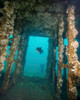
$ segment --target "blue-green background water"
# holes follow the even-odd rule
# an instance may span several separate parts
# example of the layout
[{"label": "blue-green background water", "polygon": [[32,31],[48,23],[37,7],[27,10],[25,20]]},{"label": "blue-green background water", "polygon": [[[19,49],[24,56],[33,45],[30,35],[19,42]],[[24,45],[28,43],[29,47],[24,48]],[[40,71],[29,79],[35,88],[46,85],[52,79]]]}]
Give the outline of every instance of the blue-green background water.
[{"label": "blue-green background water", "polygon": [[[26,50],[27,54],[26,57],[26,61],[24,69],[24,73],[22,73],[26,76],[33,77],[40,77],[44,78],[46,75],[46,67],[47,63],[48,49],[48,39],[50,38],[41,37],[37,37],[31,36],[29,37],[28,50]],[[40,53],[36,52],[36,48],[38,47],[42,47],[43,53],[39,54]]]}]

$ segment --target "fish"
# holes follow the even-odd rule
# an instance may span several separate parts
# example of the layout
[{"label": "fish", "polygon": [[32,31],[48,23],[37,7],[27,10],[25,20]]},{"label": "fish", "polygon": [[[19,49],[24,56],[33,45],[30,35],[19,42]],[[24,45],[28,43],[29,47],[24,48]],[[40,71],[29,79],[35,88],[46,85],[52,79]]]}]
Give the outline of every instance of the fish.
[{"label": "fish", "polygon": [[39,54],[43,53],[42,47],[37,47],[36,50],[36,52],[40,53]]}]

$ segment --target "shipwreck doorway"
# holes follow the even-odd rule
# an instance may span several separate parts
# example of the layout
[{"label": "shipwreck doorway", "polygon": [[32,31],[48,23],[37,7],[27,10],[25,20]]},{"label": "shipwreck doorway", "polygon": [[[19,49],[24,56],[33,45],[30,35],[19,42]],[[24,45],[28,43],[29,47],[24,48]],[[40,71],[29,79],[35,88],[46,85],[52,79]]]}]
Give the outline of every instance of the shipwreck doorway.
[{"label": "shipwreck doorway", "polygon": [[[48,51],[48,39],[50,38],[46,37],[42,37],[36,36],[37,37],[33,36],[30,36],[29,39],[28,45],[28,49],[26,50],[27,54],[26,52],[26,56],[25,60],[26,58],[25,62],[26,60],[23,73],[24,76],[32,77],[36,77],[45,78],[46,76],[47,61]],[[36,48],[39,47],[44,51],[40,54],[39,52],[36,52]]]}]

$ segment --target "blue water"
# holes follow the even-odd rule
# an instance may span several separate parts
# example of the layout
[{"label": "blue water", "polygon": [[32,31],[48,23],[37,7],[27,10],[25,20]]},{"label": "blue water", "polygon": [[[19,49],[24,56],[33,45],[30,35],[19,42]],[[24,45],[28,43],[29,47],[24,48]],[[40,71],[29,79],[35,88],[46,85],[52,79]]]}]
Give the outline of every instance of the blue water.
[{"label": "blue water", "polygon": [[[48,50],[48,39],[50,38],[41,37],[37,37],[31,36],[29,37],[28,50],[26,50],[27,54],[26,57],[26,61],[24,69],[24,71],[23,75],[31,77],[39,77],[44,78],[46,75],[46,66],[47,62]],[[37,52],[36,51],[37,46],[38,47],[42,47],[43,52],[44,53],[40,54]]]},{"label": "blue water", "polygon": [[68,44],[68,39],[66,37],[64,40],[64,46],[67,46]]}]

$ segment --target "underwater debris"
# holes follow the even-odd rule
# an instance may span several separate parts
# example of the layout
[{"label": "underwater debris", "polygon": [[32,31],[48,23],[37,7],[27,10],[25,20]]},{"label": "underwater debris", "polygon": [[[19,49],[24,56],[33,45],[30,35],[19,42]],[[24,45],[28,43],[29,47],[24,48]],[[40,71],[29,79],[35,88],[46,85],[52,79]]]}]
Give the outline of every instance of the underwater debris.
[{"label": "underwater debris", "polygon": [[[16,35],[14,35],[13,41],[11,42],[13,42],[10,49],[10,53],[8,58],[7,59],[7,67],[4,79],[2,87],[2,91],[6,91],[6,90],[8,87],[9,82],[10,78],[9,80],[10,76],[11,70],[14,60],[15,53],[17,49],[18,44],[20,39],[19,35],[17,31],[15,31]],[[16,34],[16,32],[17,32],[17,33]],[[12,55],[12,53],[13,53],[13,54]]]},{"label": "underwater debris", "polygon": [[4,4],[4,8],[3,8],[0,10],[4,13],[5,12],[0,20],[1,24],[0,25],[0,50],[1,48],[0,57],[0,70],[1,72],[4,68],[4,61],[6,58],[7,52],[7,48],[10,34],[11,35],[13,35],[14,25],[15,14],[14,13],[14,9],[13,5],[12,7],[13,3],[6,1]]},{"label": "underwater debris", "polygon": [[64,27],[63,14],[60,18],[59,27],[59,43],[58,56],[59,54],[58,61],[59,59],[58,66],[58,73],[57,86],[57,91],[59,95],[61,91],[61,87],[63,82],[61,75],[61,70],[63,63],[63,59],[64,45],[64,41],[62,35],[63,35]]},{"label": "underwater debris", "polygon": [[43,53],[42,47],[37,47],[36,50],[36,52],[40,53],[39,54]]},{"label": "underwater debris", "polygon": [[76,41],[75,40],[76,35],[77,37],[78,32],[75,27],[75,18],[74,11],[75,7],[73,6],[72,6],[68,8],[68,13],[69,11],[68,16],[68,24],[69,22],[68,27],[68,44],[66,53],[68,58],[68,63],[73,65],[73,70],[75,65],[76,70],[75,70],[76,72],[77,68],[79,65],[78,57],[76,52],[79,45],[80,44]]},{"label": "underwater debris", "polygon": [[58,51],[59,53],[59,62],[62,62],[63,61],[63,57],[64,47],[64,41],[62,35],[63,35],[64,27],[63,14],[60,19],[59,30],[59,47]]},{"label": "underwater debris", "polygon": [[[26,47],[29,45],[27,45],[29,38],[28,36],[25,43],[25,38],[26,34],[24,34],[21,36],[20,43],[19,42],[20,46],[18,49],[18,53],[17,57],[16,62],[15,72],[13,76],[13,83],[14,85],[19,74],[21,74],[23,71],[23,67],[24,69],[23,65],[23,61],[22,57],[24,56],[24,52],[23,54],[25,48],[24,47],[26,42]],[[20,32],[19,31],[19,33],[20,33]],[[25,61],[24,62],[25,64]]]},{"label": "underwater debris", "polygon": [[[68,41],[68,45],[66,51],[66,52],[68,59],[68,66],[69,64],[68,71],[68,97],[70,100],[74,100],[72,99],[76,100],[77,96],[77,93],[76,82],[77,81],[76,76],[77,78],[80,71],[79,66],[80,66],[80,62],[78,60],[78,56],[76,52],[79,45],[79,44],[75,39],[78,33],[78,32],[75,27],[75,16],[74,11],[75,7],[74,6],[70,6],[67,11],[68,15],[68,36],[67,34]],[[73,77],[74,75],[74,79]]]}]

